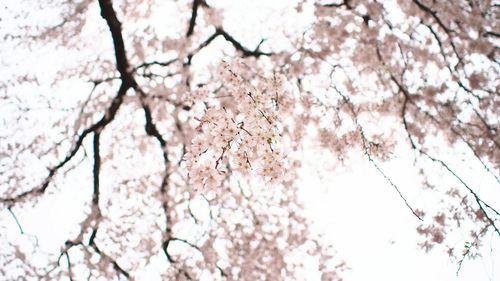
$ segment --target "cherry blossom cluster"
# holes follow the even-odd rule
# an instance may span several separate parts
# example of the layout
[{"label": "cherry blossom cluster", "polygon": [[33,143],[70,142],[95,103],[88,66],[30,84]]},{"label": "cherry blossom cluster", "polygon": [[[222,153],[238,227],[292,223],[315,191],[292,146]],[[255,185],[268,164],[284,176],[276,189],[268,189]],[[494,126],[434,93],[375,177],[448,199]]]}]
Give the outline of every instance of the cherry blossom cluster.
[{"label": "cherry blossom cluster", "polygon": [[192,91],[189,101],[204,107],[201,117],[194,117],[199,123],[197,127],[197,133],[193,139],[184,157],[189,173],[191,185],[196,189],[202,188],[211,189],[219,187],[229,171],[236,172],[244,176],[257,176],[267,182],[279,182],[284,176],[285,163],[280,143],[278,115],[278,98],[284,91],[284,80],[280,77],[274,74],[271,79],[261,78],[260,83],[251,83],[237,72],[243,63],[238,61],[230,63],[223,62],[218,71],[220,75],[220,83],[225,92],[224,99],[231,102],[215,102],[218,98],[215,94],[211,95],[205,86]]}]

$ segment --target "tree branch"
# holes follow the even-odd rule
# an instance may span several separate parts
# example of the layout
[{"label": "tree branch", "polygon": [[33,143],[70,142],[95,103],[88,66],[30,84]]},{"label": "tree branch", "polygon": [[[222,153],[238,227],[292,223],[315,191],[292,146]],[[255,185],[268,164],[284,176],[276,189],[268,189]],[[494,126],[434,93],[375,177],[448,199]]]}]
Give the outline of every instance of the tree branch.
[{"label": "tree branch", "polygon": [[433,17],[441,28],[447,33],[449,33],[451,30],[446,26],[444,24],[438,16],[437,13],[430,8],[419,1],[417,0],[413,0],[413,1],[420,9]]},{"label": "tree branch", "polygon": [[190,66],[192,57],[196,54],[202,49],[209,45],[213,40],[220,36],[224,37],[224,39],[232,44],[235,49],[241,52],[243,57],[250,57],[271,56],[272,53],[263,52],[259,50],[261,44],[258,45],[255,50],[251,50],[242,45],[241,43],[228,33],[221,27],[217,27],[215,32],[198,46],[196,49],[187,55],[188,60],[185,64]]},{"label": "tree branch", "polygon": [[486,218],[490,223],[500,237],[500,231],[496,225],[494,220],[490,217],[484,208],[485,207],[493,211],[495,214],[500,215],[500,213],[490,205],[484,202],[470,186],[460,177],[443,161],[435,158],[431,156],[426,152],[421,149],[418,149],[420,153],[426,156],[426,157],[434,162],[439,163],[443,167],[461,183],[473,196],[478,206],[484,214]]},{"label": "tree branch", "polygon": [[130,278],[130,274],[120,266],[116,260],[110,257],[110,256],[103,252],[101,250],[98,246],[95,241],[96,234],[97,234],[98,229],[96,226],[93,231],[91,235],[91,237],[89,241],[89,246],[91,246],[97,254],[101,255],[102,257],[106,259],[112,264],[114,269],[116,270],[118,274],[120,274],[124,276],[128,279]]},{"label": "tree branch", "polygon": [[99,191],[100,183],[99,178],[101,161],[100,152],[100,132],[96,131],[94,134],[93,148],[94,150],[94,157],[93,178],[93,193],[92,204],[97,205],[99,201]]},{"label": "tree branch", "polygon": [[203,0],[193,0],[192,10],[192,14],[189,22],[188,29],[187,34],[186,32],[186,37],[190,37],[193,34],[195,25],[196,23],[197,14],[200,3],[201,2],[203,2]]},{"label": "tree branch", "polygon": [[400,197],[408,208],[413,214],[416,217],[421,221],[424,221],[420,216],[411,206],[401,192],[399,188],[382,170],[374,160],[371,155],[368,149],[367,140],[363,128],[359,123],[357,118],[357,114],[354,108],[354,106],[350,101],[348,97],[340,92],[336,87],[332,85],[332,88],[341,96],[344,101],[348,106],[350,110],[357,128],[361,136],[362,144],[364,153],[369,161],[372,163],[375,168],[389,183],[397,192]]},{"label": "tree branch", "polygon": [[117,69],[121,76],[123,83],[127,84],[133,81],[130,80],[131,77],[128,72],[128,62],[125,49],[124,42],[121,30],[121,24],[117,17],[115,12],[112,6],[112,0],[98,0],[101,10],[101,16],[105,19],[107,23],[112,36],[114,46],[116,62]]},{"label": "tree branch", "polygon": [[130,87],[136,84],[132,76],[128,71],[128,61],[126,55],[121,29],[121,24],[118,20],[112,6],[111,0],[99,0],[102,17],[106,20],[113,39],[116,61],[116,67],[121,76],[120,77],[122,83],[115,98],[112,100],[111,104],[100,120],[88,128],[83,130],[81,134],[77,136],[75,144],[64,159],[56,165],[50,169],[48,175],[40,186],[23,192],[16,196],[4,198],[0,198],[0,202],[10,206],[26,198],[31,195],[40,195],[44,193],[58,170],[65,166],[76,154],[81,147],[86,136],[91,133],[102,129],[113,120],[123,101],[123,98]]},{"label": "tree branch", "polygon": [[272,55],[272,53],[262,52],[259,50],[259,47],[252,51],[243,46],[242,44],[229,34],[222,28],[218,27],[215,34],[220,35],[221,35],[228,41],[238,50],[243,53],[243,57],[248,57],[252,56],[255,57],[264,56],[268,56]]}]

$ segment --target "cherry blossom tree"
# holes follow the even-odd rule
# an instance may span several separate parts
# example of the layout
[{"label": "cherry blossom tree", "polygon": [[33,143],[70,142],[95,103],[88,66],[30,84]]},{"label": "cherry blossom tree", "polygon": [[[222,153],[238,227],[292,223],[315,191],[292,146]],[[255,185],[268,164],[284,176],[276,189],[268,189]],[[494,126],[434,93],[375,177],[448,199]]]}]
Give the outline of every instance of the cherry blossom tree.
[{"label": "cherry blossom tree", "polygon": [[[153,273],[165,280],[307,280],[313,275],[322,280],[339,280],[346,266],[320,234],[310,230],[311,223],[304,214],[297,184],[305,153],[312,142],[315,151],[329,156],[336,166],[349,165],[352,153],[360,153],[387,182],[387,192],[395,193],[408,217],[422,224],[415,230],[423,236],[420,245],[425,252],[435,248],[448,252],[458,265],[475,256],[487,234],[500,237],[500,214],[492,199],[468,182],[461,167],[449,155],[459,151],[466,163],[479,164],[495,184],[488,189],[496,190],[500,187],[499,90],[499,5],[491,1],[374,0],[253,2],[237,1],[74,0],[6,1],[1,6],[1,63],[0,207],[9,215],[2,218],[1,275],[11,279],[65,279],[76,280],[147,279]],[[394,158],[401,146],[410,150],[426,196],[437,202],[429,210],[407,196],[383,164]],[[24,231],[20,214],[35,214],[43,204],[55,205],[62,228],[53,239],[57,246],[43,248],[37,237]],[[449,237],[456,231],[469,233],[469,242],[463,247],[456,247]],[[24,239],[10,240],[12,221]]]}]

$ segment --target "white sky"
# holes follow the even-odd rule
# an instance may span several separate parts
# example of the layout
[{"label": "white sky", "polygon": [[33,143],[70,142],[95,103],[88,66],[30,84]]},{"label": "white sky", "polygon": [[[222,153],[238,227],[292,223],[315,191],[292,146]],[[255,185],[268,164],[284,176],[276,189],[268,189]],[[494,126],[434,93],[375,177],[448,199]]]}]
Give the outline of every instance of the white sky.
[{"label": "white sky", "polygon": [[[500,256],[500,240],[490,232],[486,239],[482,251],[483,257],[473,260],[465,260],[458,276],[456,275],[457,263],[450,260],[444,249],[436,247],[427,254],[416,245],[423,240],[416,231],[419,222],[407,208],[394,190],[366,159],[355,159],[355,164],[346,169],[341,168],[333,171],[316,158],[310,161],[311,168],[304,169],[304,177],[302,197],[306,203],[306,211],[314,223],[315,229],[326,234],[327,238],[338,252],[339,258],[343,258],[352,269],[345,274],[345,281],[377,280],[398,281],[444,280],[465,281],[500,280],[499,264]],[[408,150],[382,166],[384,170],[399,187],[405,196],[414,207],[426,200],[422,193],[422,188],[418,180],[410,158],[411,152]],[[473,178],[471,182],[480,189],[489,185],[495,186],[493,178],[479,167],[465,174],[466,178]],[[455,247],[462,248],[466,240],[457,238]],[[484,197],[486,201],[499,197],[494,197]],[[447,180],[448,184],[453,184],[453,180]]]}]

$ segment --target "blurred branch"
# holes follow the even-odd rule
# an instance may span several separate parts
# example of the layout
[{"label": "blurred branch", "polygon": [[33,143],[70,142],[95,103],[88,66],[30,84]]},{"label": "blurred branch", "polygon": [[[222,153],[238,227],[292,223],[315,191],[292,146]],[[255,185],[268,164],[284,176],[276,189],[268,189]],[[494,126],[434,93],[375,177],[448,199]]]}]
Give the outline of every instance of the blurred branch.
[{"label": "blurred branch", "polygon": [[419,152],[434,162],[439,163],[443,167],[461,183],[473,196],[478,206],[483,212],[486,218],[490,223],[500,237],[500,231],[496,225],[494,220],[489,216],[484,207],[493,211],[496,215],[500,216],[500,213],[490,205],[484,202],[470,186],[460,177],[443,161],[435,158],[429,155],[428,153],[421,149],[418,149]]},{"label": "blurred branch", "polygon": [[10,205],[7,209],[13,218],[19,230],[21,235],[25,235],[34,239],[36,245],[38,245],[38,238],[36,235],[30,234],[25,232],[19,220],[13,211],[11,206]]},{"label": "blurred branch", "polygon": [[89,241],[89,246],[91,246],[97,254],[98,254],[111,263],[113,267],[117,272],[117,273],[122,275],[126,277],[127,279],[131,278],[130,274],[119,265],[117,261],[102,251],[98,246],[95,241],[95,239],[98,229],[99,228],[95,227],[91,235],[91,237]]},{"label": "blurred branch", "polygon": [[25,233],[17,217],[12,210],[12,207],[9,206],[7,209],[12,216],[15,221],[16,224],[19,229],[19,230],[21,234],[25,234]]},{"label": "blurred branch", "polygon": [[416,217],[421,221],[424,221],[420,216],[411,206],[401,192],[399,188],[382,170],[374,160],[371,155],[368,148],[367,141],[363,128],[358,121],[357,114],[354,108],[354,106],[350,101],[348,97],[338,90],[336,86],[332,85],[331,87],[341,96],[344,101],[348,106],[351,112],[353,119],[360,134],[362,142],[363,148],[364,153],[368,159],[374,166],[376,169],[389,183],[397,192],[400,197],[408,208],[413,214]]},{"label": "blurred branch", "polygon": [[[493,227],[500,236],[500,232],[495,224],[494,220],[486,212],[484,207],[493,211],[495,214],[500,215],[498,211],[483,201],[471,187],[465,183],[463,179],[456,174],[445,162],[439,159],[435,158],[431,156],[425,151],[421,147],[417,147],[415,142],[409,129],[406,117],[407,107],[408,102],[409,102],[422,112],[422,109],[414,102],[413,102],[410,94],[407,90],[396,78],[391,72],[390,74],[391,80],[398,88],[398,92],[404,94],[404,100],[401,115],[403,124],[412,148],[428,158],[434,162],[439,163],[443,167],[457,179],[461,182],[461,183],[473,196],[480,209],[483,211],[487,219]],[[378,58],[381,63],[385,66],[385,62],[381,55],[380,50],[377,43],[376,49]],[[427,115],[435,122],[440,123],[433,116]],[[483,163],[479,157],[477,158]],[[473,149],[474,154],[476,155],[474,151]],[[423,111],[424,113],[427,111]]]},{"label": "blurred branch", "polygon": [[0,198],[0,202],[10,206],[26,198],[31,195],[39,195],[43,194],[58,171],[66,165],[76,154],[82,146],[84,140],[88,134],[102,129],[113,120],[123,101],[123,98],[130,87],[135,84],[133,77],[128,71],[128,62],[126,55],[121,29],[121,24],[118,20],[112,6],[111,0],[99,0],[102,17],[106,20],[113,39],[116,61],[116,67],[121,76],[120,77],[122,83],[115,97],[101,119],[96,123],[84,130],[76,138],[76,142],[63,160],[53,167],[49,169],[48,175],[40,186],[21,193],[16,196],[4,198]]},{"label": "blurred branch", "polygon": [[419,1],[417,0],[413,0],[414,3],[423,11],[428,14],[432,16],[441,28],[447,33],[451,32],[451,30],[446,26],[444,24],[440,18],[438,16],[437,12],[433,10]]},{"label": "blurred branch", "polygon": [[195,50],[187,55],[187,60],[186,64],[190,66],[192,57],[202,49],[209,45],[213,40],[220,36],[224,37],[224,39],[232,44],[234,48],[242,53],[242,57],[250,57],[271,56],[273,53],[263,52],[259,50],[260,44],[253,50],[251,50],[242,45],[241,43],[228,33],[221,27],[217,27],[215,32],[198,46]]},{"label": "blurred branch", "polygon": [[207,3],[203,0],[193,0],[192,10],[192,14],[189,22],[188,29],[186,36],[186,37],[190,37],[193,34],[197,16],[198,12],[198,9],[200,5],[206,7],[208,7]]},{"label": "blurred branch", "polygon": [[474,233],[473,236],[474,236],[474,240],[472,243],[468,244],[466,244],[465,249],[463,253],[461,258],[458,263],[458,267],[456,271],[456,272],[457,277],[462,267],[463,262],[465,259],[465,258],[469,256],[470,252],[472,247],[478,247],[479,241],[480,243],[480,238],[488,229],[489,225],[486,225],[479,233],[479,234]]}]

